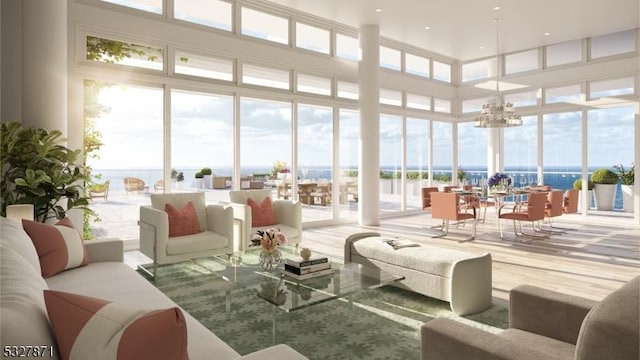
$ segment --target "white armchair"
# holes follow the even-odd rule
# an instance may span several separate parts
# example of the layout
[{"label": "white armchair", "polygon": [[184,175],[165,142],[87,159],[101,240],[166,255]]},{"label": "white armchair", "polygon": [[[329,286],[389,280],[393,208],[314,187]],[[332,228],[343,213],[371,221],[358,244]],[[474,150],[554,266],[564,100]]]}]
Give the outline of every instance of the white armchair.
[{"label": "white armchair", "polygon": [[[231,254],[233,250],[233,212],[231,208],[220,205],[206,205],[205,195],[202,191],[197,193],[151,194],[151,206],[141,206],[139,223],[140,229],[140,249],[143,254],[153,259],[153,273],[148,273],[155,278],[157,265],[173,263],[189,260],[195,258],[224,254]],[[189,201],[193,203],[202,232],[190,235],[169,237],[169,223],[168,214],[164,210],[167,203],[181,210]]]},{"label": "white armchair", "polygon": [[267,226],[256,227],[252,227],[252,214],[251,209],[247,202],[249,198],[253,199],[256,203],[260,203],[267,197],[271,198],[272,193],[270,189],[264,190],[242,190],[229,192],[230,204],[233,209],[235,236],[234,241],[240,245],[240,250],[244,251],[249,248],[251,236],[258,230],[264,230],[270,228],[278,228],[288,237],[288,244],[294,244],[297,246],[301,242],[302,234],[302,210],[301,205],[298,201],[284,200],[272,200],[273,208],[276,224]]}]

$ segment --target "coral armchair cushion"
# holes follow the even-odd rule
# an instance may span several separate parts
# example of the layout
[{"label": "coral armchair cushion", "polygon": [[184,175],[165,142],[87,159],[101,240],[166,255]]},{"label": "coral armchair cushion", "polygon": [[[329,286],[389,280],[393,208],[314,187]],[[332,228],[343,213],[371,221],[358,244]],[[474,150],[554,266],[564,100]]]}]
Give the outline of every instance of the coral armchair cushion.
[{"label": "coral armchair cushion", "polygon": [[36,249],[40,261],[41,273],[44,278],[48,278],[65,270],[87,265],[89,261],[87,253],[81,236],[67,217],[53,225],[22,219],[23,228],[31,239]]},{"label": "coral armchair cushion", "polygon": [[193,202],[189,201],[183,209],[178,209],[169,203],[165,204],[165,210],[168,214],[169,230],[169,237],[175,237],[196,234],[202,231],[201,229]]},{"label": "coral armchair cushion", "polygon": [[106,300],[58,291],[44,290],[45,303],[62,359],[172,359],[183,360],[188,359],[187,350],[187,330],[185,318],[181,310],[176,307],[165,309],[151,310],[126,307]]},{"label": "coral armchair cushion", "polygon": [[249,198],[247,200],[247,204],[251,209],[252,223],[252,227],[257,227],[274,225],[277,223],[275,218],[275,214],[273,209],[273,205],[270,197],[266,197],[259,203],[254,200],[255,199]]}]

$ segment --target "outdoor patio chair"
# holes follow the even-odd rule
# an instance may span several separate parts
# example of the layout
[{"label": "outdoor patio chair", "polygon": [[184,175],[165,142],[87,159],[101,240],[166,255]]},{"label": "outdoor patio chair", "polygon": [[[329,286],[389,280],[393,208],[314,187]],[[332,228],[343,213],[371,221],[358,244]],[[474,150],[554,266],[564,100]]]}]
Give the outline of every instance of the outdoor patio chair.
[{"label": "outdoor patio chair", "polygon": [[[143,268],[147,273],[155,278],[158,265],[187,261],[191,259],[233,253],[233,210],[220,204],[206,205],[205,193],[201,192],[189,193],[151,194],[151,206],[141,206],[139,223],[140,235],[140,250],[143,254],[152,259],[152,271]],[[195,211],[196,219],[190,218]],[[173,209],[167,209],[167,204],[171,205]],[[190,209],[189,202],[193,207],[193,213]],[[185,226],[191,221],[191,226]]]},{"label": "outdoor patio chair", "polygon": [[92,185],[89,189],[89,196],[91,199],[98,198],[102,198],[105,200],[109,199],[108,198],[110,180],[106,180],[104,183],[100,184],[96,184]]},{"label": "outdoor patio chair", "polygon": [[136,191],[144,191],[145,186],[145,182],[142,180],[138,178],[132,177],[126,177],[123,179],[125,190],[128,193]]}]

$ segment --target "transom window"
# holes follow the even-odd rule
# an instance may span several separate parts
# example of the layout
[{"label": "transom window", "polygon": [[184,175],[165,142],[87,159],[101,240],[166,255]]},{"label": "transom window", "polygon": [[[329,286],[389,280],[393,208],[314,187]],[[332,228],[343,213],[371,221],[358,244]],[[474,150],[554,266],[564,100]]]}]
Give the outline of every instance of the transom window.
[{"label": "transom window", "polygon": [[389,69],[399,71],[401,70],[401,51],[399,50],[383,46],[380,46],[380,66]]},{"label": "transom window", "polygon": [[632,52],[636,50],[636,31],[634,30],[604,35],[591,38],[591,58],[594,59],[609,56]]},{"label": "transom window", "polygon": [[595,81],[590,83],[590,98],[594,99],[595,98],[607,97],[634,94],[635,90],[635,77],[627,77],[624,78],[600,81]]},{"label": "transom window", "polygon": [[465,64],[462,65],[462,81],[465,82],[489,78],[495,76],[496,66],[496,58],[491,58],[483,60]]},{"label": "transom window", "polygon": [[288,19],[255,10],[250,8],[242,7],[241,12],[241,34],[254,37],[283,44],[289,44],[289,23]]},{"label": "transom window", "polygon": [[270,68],[254,65],[244,64],[242,68],[242,83],[284,89],[290,89],[290,73],[287,71]]},{"label": "transom window", "polygon": [[530,50],[507,55],[505,57],[505,74],[511,74],[528,71],[539,69],[538,49],[534,49]]},{"label": "transom window", "polygon": [[358,38],[338,33],[336,36],[336,56],[346,59],[356,61],[360,60],[361,56]]},{"label": "transom window", "polygon": [[233,81],[233,60],[219,59],[178,51],[175,54],[175,73],[228,81]]},{"label": "transom window", "polygon": [[342,81],[338,81],[338,87],[337,85],[338,90],[337,95],[340,98],[356,100],[360,99],[359,98],[359,87],[357,83],[348,82]]},{"label": "transom window", "polygon": [[102,0],[102,1],[115,4],[132,8],[153,13],[159,14],[163,14],[163,0]]},{"label": "transom window", "polygon": [[91,36],[86,36],[86,60],[123,65],[134,67],[156,70],[163,70],[164,61],[162,48],[145,45],[102,38]]},{"label": "transom window", "polygon": [[427,58],[409,53],[405,53],[405,73],[429,78],[430,74],[430,60]]},{"label": "transom window", "polygon": [[549,104],[552,103],[558,103],[562,102],[573,103],[577,103],[581,102],[583,98],[581,89],[580,85],[572,85],[570,86],[551,88],[546,89],[545,94],[545,103]]},{"label": "transom window", "polygon": [[174,0],[174,18],[214,28],[230,31],[232,30],[232,20],[233,14],[232,4],[226,1],[216,0],[209,0],[205,1],[197,0]]},{"label": "transom window", "polygon": [[297,74],[297,91],[329,96],[331,95],[331,79],[315,76],[304,74]]},{"label": "transom window", "polygon": [[433,79],[438,80],[450,83],[451,81],[451,65],[447,64],[437,61],[433,60]]},{"label": "transom window", "polygon": [[327,54],[330,54],[330,31],[313,26],[298,22],[296,24],[296,47]]},{"label": "transom window", "polygon": [[546,46],[546,66],[548,67],[578,62],[582,61],[582,40],[577,40]]}]

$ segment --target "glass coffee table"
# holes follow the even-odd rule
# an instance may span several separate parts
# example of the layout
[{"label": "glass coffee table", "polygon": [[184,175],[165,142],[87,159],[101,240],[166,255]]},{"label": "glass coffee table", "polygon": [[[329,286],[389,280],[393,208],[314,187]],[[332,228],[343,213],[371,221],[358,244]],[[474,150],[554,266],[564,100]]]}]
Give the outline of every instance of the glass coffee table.
[{"label": "glass coffee table", "polygon": [[256,296],[287,312],[294,311],[328,301],[343,298],[362,290],[382,287],[404,279],[404,277],[374,268],[355,263],[341,264],[334,262],[332,264],[333,273],[328,274],[309,279],[299,280],[284,275],[284,267],[283,263],[275,269],[265,270],[258,264],[250,264],[236,263],[219,258],[219,261],[226,263],[222,276],[230,285],[227,290],[227,311],[231,312],[233,288],[238,287],[245,289],[255,289]]}]

